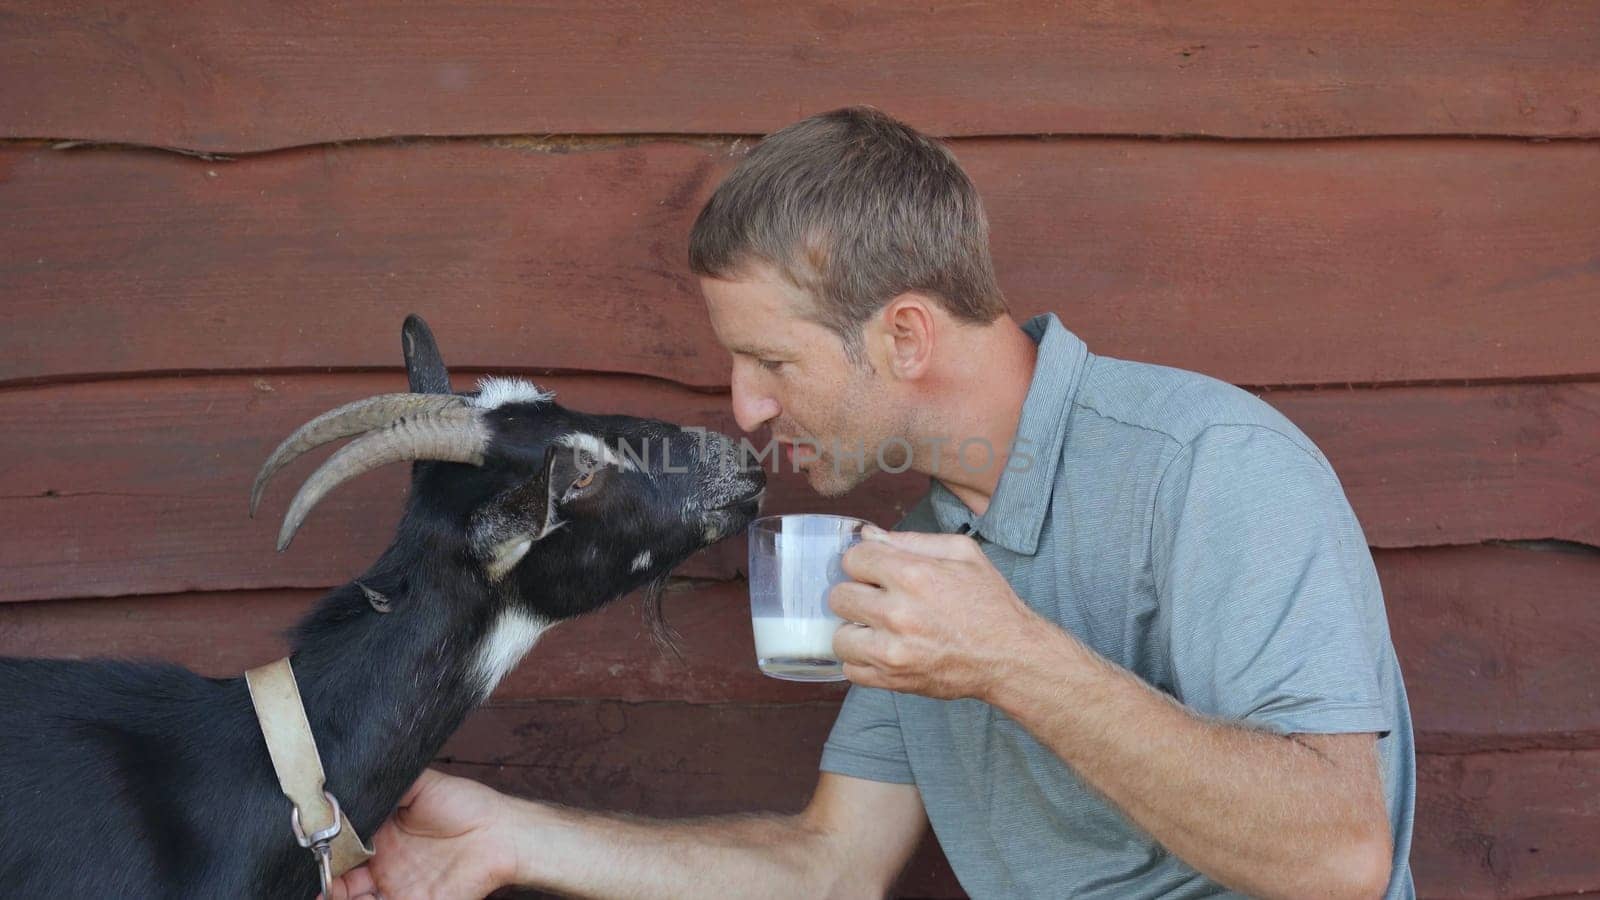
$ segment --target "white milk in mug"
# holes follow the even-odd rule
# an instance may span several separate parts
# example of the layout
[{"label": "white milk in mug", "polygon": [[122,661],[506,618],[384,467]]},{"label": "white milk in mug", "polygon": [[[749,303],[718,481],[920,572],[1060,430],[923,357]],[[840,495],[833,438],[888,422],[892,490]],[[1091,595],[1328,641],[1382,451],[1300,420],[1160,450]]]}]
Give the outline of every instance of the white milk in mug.
[{"label": "white milk in mug", "polygon": [[843,551],[861,540],[863,520],[839,516],[810,514],[762,517],[749,527],[749,577],[755,649],[760,670],[771,677],[797,681],[843,681],[842,667],[832,649],[834,633],[843,622],[827,605],[827,593],[833,585],[850,579],[842,570]]}]

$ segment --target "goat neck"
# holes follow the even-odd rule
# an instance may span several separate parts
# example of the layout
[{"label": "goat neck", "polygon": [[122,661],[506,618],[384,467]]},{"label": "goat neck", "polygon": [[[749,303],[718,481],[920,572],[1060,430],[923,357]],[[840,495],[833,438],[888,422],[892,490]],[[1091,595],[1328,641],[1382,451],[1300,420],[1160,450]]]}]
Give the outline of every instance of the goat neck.
[{"label": "goat neck", "polygon": [[[451,534],[420,535],[403,523],[399,538],[367,574],[327,595],[295,630],[292,661],[332,791],[362,835],[370,835],[469,712],[485,698],[498,680],[530,647],[546,624],[514,609],[503,589],[489,584]],[[367,591],[376,591],[388,601],[389,613],[376,610]]]}]

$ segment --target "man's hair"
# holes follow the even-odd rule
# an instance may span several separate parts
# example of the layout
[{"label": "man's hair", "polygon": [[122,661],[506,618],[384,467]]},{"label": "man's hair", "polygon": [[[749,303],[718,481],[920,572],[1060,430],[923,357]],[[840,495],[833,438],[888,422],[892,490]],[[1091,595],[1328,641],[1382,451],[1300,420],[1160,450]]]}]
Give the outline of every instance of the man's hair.
[{"label": "man's hair", "polygon": [[815,320],[839,334],[850,357],[860,363],[860,326],[895,296],[910,291],[926,293],[956,319],[988,324],[1008,310],[994,275],[988,242],[988,224],[979,195],[951,152],[942,144],[870,107],[849,107],[804,119],[770,135],[735,168],[700,212],[690,237],[690,268],[699,276],[730,279],[748,275],[753,265],[766,265],[813,298]]}]

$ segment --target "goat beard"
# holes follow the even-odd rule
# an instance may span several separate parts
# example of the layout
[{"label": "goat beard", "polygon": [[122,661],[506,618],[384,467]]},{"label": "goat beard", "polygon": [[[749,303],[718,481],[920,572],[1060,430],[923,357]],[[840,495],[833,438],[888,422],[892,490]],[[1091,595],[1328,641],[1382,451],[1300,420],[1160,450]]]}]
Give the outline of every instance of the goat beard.
[{"label": "goat beard", "polygon": [[645,586],[642,601],[642,616],[654,644],[663,655],[670,654],[680,665],[686,661],[679,645],[682,635],[666,621],[664,614],[664,597],[668,581],[665,575],[651,581]]}]

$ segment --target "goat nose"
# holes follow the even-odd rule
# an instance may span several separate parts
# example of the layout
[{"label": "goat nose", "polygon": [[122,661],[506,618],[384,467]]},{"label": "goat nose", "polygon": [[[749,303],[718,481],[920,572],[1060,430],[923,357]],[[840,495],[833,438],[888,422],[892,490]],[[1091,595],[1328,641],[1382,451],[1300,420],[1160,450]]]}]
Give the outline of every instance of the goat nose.
[{"label": "goat nose", "polygon": [[755,458],[755,448],[742,441],[734,458],[741,472],[748,472],[762,467],[762,463]]},{"label": "goat nose", "polygon": [[762,459],[753,446],[746,442],[740,442],[737,458],[737,463],[742,474],[753,474],[763,471]]}]

